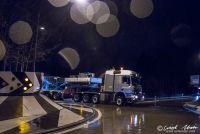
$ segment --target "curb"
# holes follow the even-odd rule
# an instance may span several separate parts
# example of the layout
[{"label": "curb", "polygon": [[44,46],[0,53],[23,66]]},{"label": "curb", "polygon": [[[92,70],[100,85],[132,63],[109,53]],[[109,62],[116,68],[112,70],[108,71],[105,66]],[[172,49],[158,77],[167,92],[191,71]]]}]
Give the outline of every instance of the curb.
[{"label": "curb", "polygon": [[[87,106],[83,106],[81,107],[87,108],[88,108],[92,109],[93,113],[90,117],[84,119],[70,124],[68,124],[64,126],[60,127],[47,130],[41,131],[36,132],[35,134],[40,134],[53,133],[68,129],[70,129],[83,124],[89,121],[90,120],[94,119],[98,114],[98,113],[94,108]],[[61,105],[57,103],[59,105],[65,108],[67,107],[62,105]],[[80,107],[79,105],[70,105],[73,106]]]},{"label": "curb", "polygon": [[196,105],[186,104],[184,104],[183,107],[185,109],[196,114],[200,115],[200,111],[197,111],[197,109],[198,109]]}]

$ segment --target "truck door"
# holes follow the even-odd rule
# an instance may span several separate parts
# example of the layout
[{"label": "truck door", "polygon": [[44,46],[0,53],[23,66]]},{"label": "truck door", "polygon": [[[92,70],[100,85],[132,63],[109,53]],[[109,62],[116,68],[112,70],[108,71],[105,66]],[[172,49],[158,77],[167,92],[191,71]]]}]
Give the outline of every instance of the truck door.
[{"label": "truck door", "polygon": [[113,75],[110,75],[106,74],[105,76],[104,87],[104,91],[108,91],[112,92],[113,90],[113,83],[114,79]]}]

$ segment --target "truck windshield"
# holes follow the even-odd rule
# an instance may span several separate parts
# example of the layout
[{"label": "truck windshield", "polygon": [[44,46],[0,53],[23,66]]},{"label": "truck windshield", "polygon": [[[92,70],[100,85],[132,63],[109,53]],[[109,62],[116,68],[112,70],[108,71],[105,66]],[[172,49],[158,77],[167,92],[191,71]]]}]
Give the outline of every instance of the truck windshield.
[{"label": "truck windshield", "polygon": [[123,84],[127,84],[130,85],[131,83],[131,81],[130,76],[123,76],[122,82]]},{"label": "truck windshield", "polygon": [[140,85],[141,81],[141,79],[139,77],[131,76],[131,80],[133,85]]},{"label": "truck windshield", "polygon": [[123,76],[122,82],[125,84],[132,85],[130,84],[135,85],[139,85],[140,83],[140,78],[139,77],[131,76]]}]

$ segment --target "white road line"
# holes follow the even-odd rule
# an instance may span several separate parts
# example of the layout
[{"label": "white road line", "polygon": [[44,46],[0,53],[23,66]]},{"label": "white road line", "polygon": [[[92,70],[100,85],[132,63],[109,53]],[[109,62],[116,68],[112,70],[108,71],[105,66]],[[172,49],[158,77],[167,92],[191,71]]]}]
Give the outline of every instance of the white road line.
[{"label": "white road line", "polygon": [[74,108],[72,109],[82,110],[88,112],[93,113],[93,110],[89,108],[80,107],[70,106],[66,106],[64,107]]},{"label": "white road line", "polygon": [[72,123],[77,122],[84,119],[83,117],[77,114],[76,114],[73,112],[69,110],[65,109],[64,109],[60,111],[58,123],[58,127]]},{"label": "white road line", "polygon": [[[93,111],[93,110],[89,108],[85,108],[84,105],[82,108],[80,105],[76,105],[72,104],[72,105],[66,103],[62,101],[54,101],[54,102],[59,104],[65,107],[73,108],[74,109],[81,110],[92,113]],[[67,104],[67,105],[66,106],[66,104]],[[77,106],[78,106],[78,107],[77,108]]]}]

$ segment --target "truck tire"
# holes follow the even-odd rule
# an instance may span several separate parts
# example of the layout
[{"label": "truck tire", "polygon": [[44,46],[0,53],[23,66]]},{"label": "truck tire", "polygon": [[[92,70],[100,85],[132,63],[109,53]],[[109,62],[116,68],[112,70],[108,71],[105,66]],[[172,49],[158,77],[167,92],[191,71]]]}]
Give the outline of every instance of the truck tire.
[{"label": "truck tire", "polygon": [[46,93],[48,94],[44,94],[50,99],[53,99],[53,97],[50,93]]},{"label": "truck tire", "polygon": [[52,98],[55,100],[59,100],[59,94],[57,93],[53,93]]},{"label": "truck tire", "polygon": [[74,102],[80,102],[81,98],[79,94],[74,94],[73,98]]},{"label": "truck tire", "polygon": [[90,99],[90,96],[88,94],[84,94],[83,97],[83,102],[85,103],[89,103]]},{"label": "truck tire", "polygon": [[116,99],[116,105],[119,106],[123,106],[124,102],[124,97],[120,96],[117,96]]},{"label": "truck tire", "polygon": [[92,98],[92,103],[94,104],[98,104],[99,102],[99,96],[97,95],[93,95]]}]

